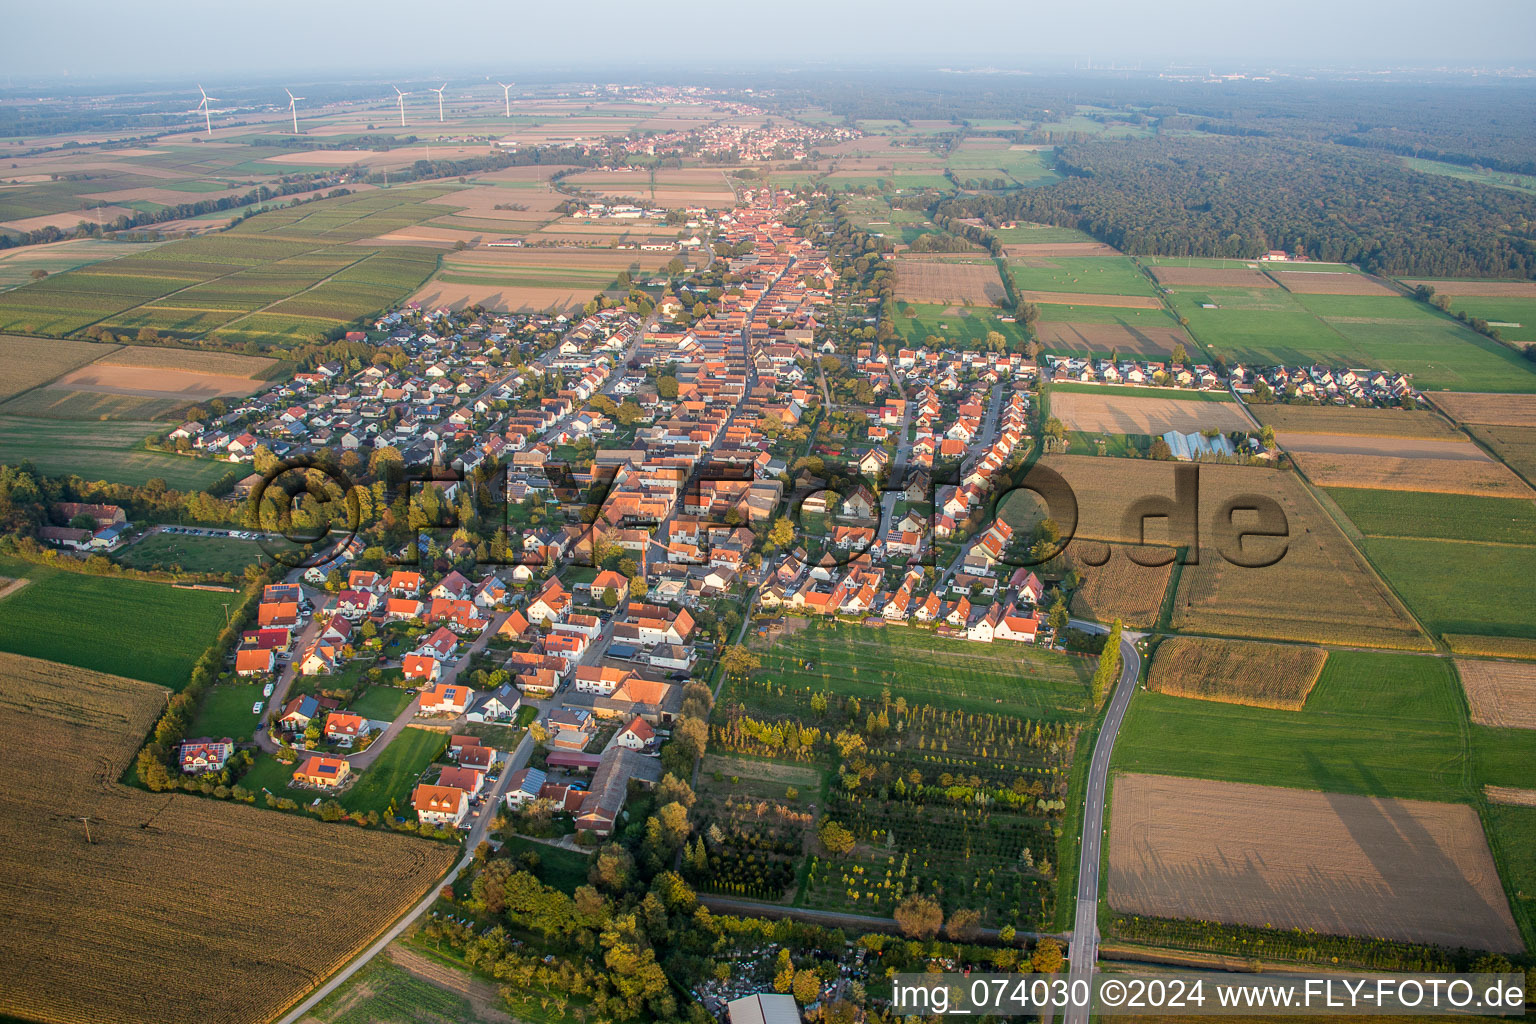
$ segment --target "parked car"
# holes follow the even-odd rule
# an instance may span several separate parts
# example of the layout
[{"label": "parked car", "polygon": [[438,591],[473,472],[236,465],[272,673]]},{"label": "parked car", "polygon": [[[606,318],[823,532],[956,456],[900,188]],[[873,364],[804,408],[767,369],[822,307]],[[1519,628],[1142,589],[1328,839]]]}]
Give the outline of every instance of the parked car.
[{"label": "parked car", "polygon": [[269,683],[265,685],[262,693],[263,697],[270,697],[274,691],[275,687],[275,683]]},{"label": "parked car", "polygon": [[258,701],[254,703],[252,711],[253,714],[260,714],[265,706],[265,701]]}]

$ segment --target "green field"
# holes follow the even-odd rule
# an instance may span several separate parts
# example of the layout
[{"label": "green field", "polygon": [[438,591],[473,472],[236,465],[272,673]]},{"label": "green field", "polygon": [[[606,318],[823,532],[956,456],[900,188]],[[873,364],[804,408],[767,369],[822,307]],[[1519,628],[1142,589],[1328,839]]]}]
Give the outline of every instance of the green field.
[{"label": "green field", "polygon": [[147,252],[161,244],[157,242],[141,243],[117,242],[87,238],[17,249],[0,255],[0,291],[32,283],[32,272],[40,269],[50,276],[106,260]]},{"label": "green field", "polygon": [[1110,387],[1072,382],[1054,382],[1049,385],[1049,391],[1120,396],[1218,402],[1235,402],[1233,396],[1227,391],[1202,391],[1190,389],[1136,387],[1132,386],[1118,386]]},{"label": "green field", "polygon": [[0,294],[0,328],[47,335],[65,335],[95,324],[127,334],[146,327],[184,337],[215,336],[226,345],[280,346],[317,337],[326,329],[365,316],[399,300],[420,285],[437,266],[438,254],[429,249],[351,244],[453,212],[453,208],[424,202],[453,191],[454,186],[430,185],[355,194],[262,212],[227,231],[173,241],[150,251],[66,272]]},{"label": "green field", "polygon": [[1019,290],[1106,295],[1126,295],[1155,296],[1157,292],[1153,284],[1130,258],[1122,256],[1098,256],[1094,257],[1050,257],[1030,261],[1043,265],[1031,266],[1014,260],[1008,264],[1016,286]]},{"label": "green field", "polygon": [[953,312],[954,308],[936,304],[898,302],[894,325],[905,346],[918,347],[924,344],[929,336],[940,338],[943,345],[964,348],[983,348],[989,331],[997,331],[1007,337],[1010,350],[1016,350],[1023,340],[1022,326],[1017,323],[1005,323],[999,319],[1000,311],[986,307],[964,307],[966,316]]},{"label": "green field", "polygon": [[1355,488],[1326,488],[1327,492],[1364,534],[1382,537],[1407,537],[1519,544],[1536,544],[1536,502],[1524,499]]},{"label": "green field", "polygon": [[1050,225],[1022,223],[1015,227],[995,229],[994,233],[998,239],[1006,244],[1033,244],[1091,242],[1096,241],[1093,237],[1077,229]]},{"label": "green field", "polygon": [[141,485],[153,478],[163,478],[172,489],[193,490],[205,488],[226,475],[232,468],[230,464],[145,450],[139,446],[145,437],[165,429],[162,424],[126,421],[61,423],[53,420],[0,415],[0,462],[14,465],[27,460],[47,475],[75,474],[87,480]]},{"label": "green field", "polygon": [[383,816],[390,804],[394,802],[397,814],[410,817],[409,797],[421,774],[445,746],[448,734],[408,726],[396,736],[373,763],[339,800],[347,811],[353,813],[376,811]]},{"label": "green field", "polygon": [[217,738],[228,737],[240,742],[249,741],[260,717],[251,710],[256,702],[266,700],[262,694],[265,683],[228,682],[216,685],[205,693],[196,718],[188,728],[187,736]]},{"label": "green field", "polygon": [[[1485,825],[1500,867],[1500,874],[1511,897],[1517,921],[1536,922],[1536,808],[1490,804],[1484,814]],[[1528,930],[1526,936],[1528,948],[1532,940]]]},{"label": "green field", "polygon": [[1520,342],[1536,342],[1536,299],[1527,298],[1481,297],[1457,297],[1450,303],[1453,312],[1466,312],[1469,317],[1479,317],[1492,323],[1515,324],[1520,326],[1500,326],[1495,328],[1503,339]]},{"label": "green field", "polygon": [[177,566],[183,571],[221,573],[242,571],[245,566],[263,559],[264,552],[258,542],[227,537],[201,537],[161,532],[144,538],[117,552],[116,561],[135,568],[166,568]]},{"label": "green field", "polygon": [[1014,150],[1007,144],[969,147],[963,144],[947,156],[946,167],[963,181],[969,179],[989,179],[1001,177],[1025,186],[1045,184],[1061,179],[1054,169],[1054,153],[1049,150]]},{"label": "green field", "polygon": [[1277,289],[1181,288],[1169,292],[1176,313],[1188,320],[1189,330],[1203,345],[1236,361],[1261,365],[1321,363],[1332,366],[1373,367],[1413,374],[1416,386],[1428,390],[1536,392],[1536,372],[1510,348],[1481,336],[1407,298],[1391,296],[1296,295]]},{"label": "green field", "polygon": [[1430,174],[1449,177],[1512,190],[1536,194],[1536,176],[1489,170],[1485,168],[1474,168],[1452,163],[1420,158],[1402,157],[1403,163],[1411,169]]},{"label": "green field", "polygon": [[160,421],[159,429],[166,429],[163,424],[173,419],[175,412],[185,408],[188,404],[184,399],[131,395],[123,395],[73,390],[65,386],[51,385],[32,389],[0,404],[0,415],[29,417],[78,422],[98,422],[121,421],[137,423]]},{"label": "green field", "polygon": [[1536,599],[1536,546],[1386,538],[1367,538],[1364,551],[1432,634],[1451,633],[1536,638],[1536,621],[1530,611]]},{"label": "green field", "polygon": [[225,625],[224,603],[235,604],[239,595],[171,587],[164,584],[81,574],[0,556],[0,575],[29,579],[29,583],[0,602],[0,650],[152,682],[178,690],[185,686],[195,663]]},{"label": "green field", "polygon": [[486,1024],[507,1019],[498,1009],[496,1016],[482,1015],[469,997],[420,978],[381,956],[370,961],[342,986],[322,1000],[306,1018],[325,1024]]},{"label": "green field", "polygon": [[[862,698],[879,698],[883,687],[911,702],[930,702],[944,708],[965,708],[1045,720],[1079,716],[1088,709],[1086,685],[1094,664],[1090,660],[1010,643],[987,645],[940,637],[927,630],[897,626],[880,628],[813,622],[809,627],[777,638],[763,649],[753,649],[763,662],[752,682],[771,681],[775,687],[808,687]],[[771,713],[781,713],[796,705],[754,685],[749,701],[753,707]],[[722,694],[722,699],[749,685],[730,680]]]},{"label": "green field", "polygon": [[[1035,324],[1037,331],[1043,331],[1045,324],[1055,321],[1076,324],[1118,324],[1133,330],[1147,328],[1176,329],[1179,325],[1177,319],[1165,309],[1136,309],[1132,308],[1075,304],[1039,304],[1040,320]],[[1191,357],[1196,357],[1199,352],[1192,346],[1188,346]]]},{"label": "green field", "polygon": [[1533,768],[1536,764],[1536,730],[1516,728],[1495,728],[1479,725],[1472,725],[1471,742],[1478,783],[1507,786],[1529,789],[1536,788],[1536,780],[1533,776]]},{"label": "green field", "polygon": [[1458,681],[1447,661],[1417,656],[1337,651],[1331,654],[1303,710],[1297,712],[1265,709],[1137,691],[1114,749],[1114,768],[1120,770],[1349,793],[1447,801],[1471,801],[1475,796],[1465,738],[1466,714]]},{"label": "green field", "polygon": [[1468,425],[1466,429],[1478,440],[1489,447],[1498,457],[1529,482],[1536,482],[1536,427]]}]

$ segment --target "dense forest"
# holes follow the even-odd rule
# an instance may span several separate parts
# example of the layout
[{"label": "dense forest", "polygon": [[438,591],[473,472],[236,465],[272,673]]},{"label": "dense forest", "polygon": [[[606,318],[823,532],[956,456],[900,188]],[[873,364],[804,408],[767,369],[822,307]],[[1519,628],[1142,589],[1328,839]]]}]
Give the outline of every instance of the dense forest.
[{"label": "dense forest", "polygon": [[994,221],[1020,219],[1077,227],[1129,253],[1208,257],[1254,257],[1276,247],[1322,260],[1356,262],[1368,270],[1395,275],[1536,277],[1536,197],[1409,171],[1387,157],[1335,145],[1257,138],[1159,138],[1143,140],[1090,141],[1061,147],[1056,168],[1068,177],[1052,185],[1003,195],[962,195],[939,203],[938,216],[982,216]]}]

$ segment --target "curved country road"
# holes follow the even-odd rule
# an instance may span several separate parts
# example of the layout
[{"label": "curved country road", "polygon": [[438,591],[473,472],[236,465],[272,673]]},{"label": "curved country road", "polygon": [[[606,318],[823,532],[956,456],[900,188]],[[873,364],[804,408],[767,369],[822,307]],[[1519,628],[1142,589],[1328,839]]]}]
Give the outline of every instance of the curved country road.
[{"label": "curved country road", "polygon": [[[1122,671],[1109,702],[1109,708],[1092,753],[1084,811],[1074,923],[1068,955],[1070,981],[1075,982],[1081,979],[1091,986],[1098,948],[1097,913],[1105,802],[1110,760],[1114,743],[1140,674],[1141,658],[1134,644],[1143,634],[1124,631],[1121,644]],[[1088,1007],[1069,1008],[1064,1015],[1064,1024],[1089,1024]],[[1071,620],[1072,627],[1089,632],[1106,633],[1108,626],[1079,620]]]}]

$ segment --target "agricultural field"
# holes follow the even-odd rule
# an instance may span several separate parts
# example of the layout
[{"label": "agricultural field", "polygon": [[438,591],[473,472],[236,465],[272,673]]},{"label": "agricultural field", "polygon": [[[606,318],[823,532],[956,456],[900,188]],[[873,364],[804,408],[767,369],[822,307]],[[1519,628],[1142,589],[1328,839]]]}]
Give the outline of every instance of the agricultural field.
[{"label": "agricultural field", "polygon": [[1003,322],[999,317],[999,310],[980,307],[964,307],[898,302],[894,325],[904,344],[915,348],[930,343],[927,338],[936,338],[938,346],[965,349],[984,349],[988,332],[996,331],[1006,338],[1010,350],[1017,350],[1024,337],[1020,324]]},{"label": "agricultural field", "polygon": [[0,650],[155,683],[177,690],[185,686],[195,663],[225,624],[224,602],[235,603],[237,594],[181,588],[163,584],[78,573],[8,558],[0,558],[0,574],[29,580],[28,584],[0,600]]},{"label": "agricultural field", "polygon": [[300,1024],[507,1024],[506,1005],[493,984],[431,960],[398,943],[374,959],[300,1020]]},{"label": "agricultural field", "polygon": [[1471,394],[1444,392],[1433,395],[1434,403],[1457,421],[1469,424],[1523,427],[1536,427],[1536,395]]},{"label": "agricultural field", "polygon": [[[1504,464],[1485,458],[1440,458],[1420,453],[1407,457],[1379,454],[1342,453],[1292,450],[1291,457],[1312,482],[1323,487],[1363,488],[1473,495],[1500,498],[1532,498],[1533,491]],[[1408,446],[1403,442],[1381,441],[1381,451],[1387,451]],[[1469,444],[1464,449],[1480,456],[1482,451]],[[1445,444],[1441,442],[1419,442],[1420,446]]]},{"label": "agricultural field", "polygon": [[1100,388],[1096,394],[1065,391],[1051,394],[1051,414],[1062,421],[1069,429],[1093,433],[1159,435],[1169,431],[1188,433],[1214,429],[1223,432],[1252,430],[1252,424],[1233,403],[1202,401],[1185,401],[1175,397],[1153,398],[1125,396],[1110,388]]},{"label": "agricultural field", "polygon": [[[73,474],[87,480],[141,485],[154,478],[162,478],[170,488],[186,491],[206,488],[232,471],[230,464],[145,450],[142,446],[143,439],[166,429],[162,423],[131,421],[72,422],[65,424],[50,419],[8,415],[4,406],[0,406],[0,462],[16,464],[29,459],[41,472],[51,475]],[[67,434],[69,445],[60,445],[60,439]]]},{"label": "agricultural field", "polygon": [[1406,297],[1315,294],[1298,295],[1279,289],[1181,288],[1168,293],[1175,312],[1188,320],[1189,330],[1201,344],[1233,361],[1260,365],[1321,363],[1333,366],[1372,367],[1413,374],[1415,385],[1423,390],[1536,392],[1536,371],[1510,348],[1484,337]]},{"label": "agricultural field", "polygon": [[1471,318],[1482,318],[1503,340],[1525,344],[1536,342],[1536,293],[1523,298],[1481,297],[1459,297],[1453,300],[1450,308],[1453,313],[1464,313]]},{"label": "agricultural field", "polygon": [[1011,227],[1001,227],[994,230],[994,234],[1004,243],[1010,245],[1058,245],[1103,246],[1099,242],[1085,232],[1072,228],[1027,222],[1020,222]]},{"label": "agricultural field", "polygon": [[1301,710],[1322,671],[1328,654],[1321,648],[1212,638],[1171,636],[1160,642],[1151,663],[1147,684],[1149,690],[1170,695],[1285,710]]},{"label": "agricultural field", "polygon": [[1536,544],[1536,501],[1520,499],[1376,489],[1328,488],[1328,494],[1365,536],[1412,537],[1430,539],[1517,544]]},{"label": "agricultural field", "polygon": [[[1073,311],[1071,320],[1038,320],[1034,325],[1035,333],[1047,352],[1054,354],[1088,354],[1107,357],[1111,354],[1165,358],[1171,355],[1175,347],[1182,344],[1188,348],[1193,344],[1165,311],[1117,310],[1100,307],[1079,307]],[[1047,312],[1059,312],[1058,307],[1047,307]]]},{"label": "agricultural field", "polygon": [[989,181],[1003,176],[1010,185],[1032,186],[1050,183],[1060,178],[1054,169],[1054,153],[1048,148],[1016,145],[1003,138],[974,137],[966,139],[948,155],[945,166],[963,181],[974,179]]},{"label": "agricultural field", "polygon": [[367,315],[403,298],[435,270],[437,255],[430,250],[370,245],[370,239],[444,214],[444,208],[425,202],[453,190],[451,186],[417,186],[364,192],[271,210],[250,218],[230,230],[171,242],[145,253],[84,267],[0,294],[0,329],[63,336],[95,324],[127,334],[146,327],[184,338],[212,338],[235,348],[251,341],[269,349],[316,337],[327,329]]},{"label": "agricultural field", "polygon": [[[1074,616],[1106,623],[1118,618],[1128,627],[1143,628],[1155,625],[1162,609],[1173,570],[1172,562],[1159,566],[1144,566],[1130,559],[1126,547],[1103,545],[1079,538],[1074,540],[1066,554],[1083,578],[1083,583],[1072,595],[1070,608]],[[1107,555],[1108,559],[1101,566],[1086,564],[1083,555],[1097,561]],[[1149,552],[1141,556],[1145,562],[1158,560]]]},{"label": "agricultural field", "polygon": [[1517,953],[1524,948],[1476,812],[1469,806],[1133,774],[1116,778],[1109,850],[1109,904],[1125,913],[1252,925]]},{"label": "agricultural field", "polygon": [[1318,434],[1446,440],[1464,440],[1464,436],[1442,417],[1430,411],[1303,405],[1265,404],[1249,403],[1249,410],[1261,423],[1288,434]]},{"label": "agricultural field", "polygon": [[1278,710],[1139,691],[1131,704],[1113,753],[1116,770],[1301,788],[1311,790],[1444,801],[1471,801],[1477,794],[1468,776],[1469,758],[1464,736],[1466,721],[1461,690],[1447,661],[1409,655],[1333,650],[1300,711]]},{"label": "agricultural field", "polygon": [[1400,296],[1400,292],[1381,280],[1353,270],[1327,271],[1311,270],[1303,271],[1270,269],[1268,275],[1294,294],[1326,295]]},{"label": "agricultural field", "polygon": [[[700,785],[706,816],[726,834],[725,854],[711,857],[709,873],[698,883],[722,892],[795,900],[796,905],[887,915],[907,893],[928,892],[948,909],[977,908],[988,925],[1007,920],[1049,921],[1054,916],[1054,823],[1062,809],[1079,724],[1089,712],[1084,681],[1092,660],[1016,647],[972,652],[973,645],[902,626],[876,630],[807,622],[756,650],[763,666],[746,680],[728,680],[711,719],[709,777],[719,774],[723,789]],[[849,848],[834,848],[812,834],[810,804],[850,833]],[[833,735],[850,730],[861,738],[852,745],[832,743]],[[772,767],[740,768],[749,759]],[[796,870],[807,849],[803,878]],[[881,799],[865,795],[879,786]]]},{"label": "agricultural field", "polygon": [[1210,267],[1181,266],[1176,264],[1162,264],[1151,267],[1151,271],[1159,283],[1167,287],[1223,287],[1264,289],[1278,287],[1275,281],[1254,267],[1244,266]]},{"label": "agricultural field", "polygon": [[[145,992],[154,992],[154,1018],[167,1024],[249,1024],[272,1019],[349,959],[438,880],[457,855],[451,847],[381,831],[326,825],[302,815],[272,814],[234,803],[179,794],[151,794],[118,784],[164,704],[164,691],[153,685],[10,655],[0,655],[6,686],[0,694],[0,858],[8,884],[0,890],[0,911],[10,923],[0,941],[0,1014],[31,1020],[135,1024],[145,1018]],[[52,814],[36,814],[37,793],[49,792]],[[187,934],[198,935],[197,956],[185,956]],[[263,970],[251,970],[253,950],[260,949]],[[87,843],[81,817],[90,817],[91,841]]]},{"label": "agricultural field", "polygon": [[1529,483],[1536,480],[1536,427],[1520,427],[1484,425],[1474,425],[1466,428],[1478,441],[1485,445],[1501,460]]},{"label": "agricultural field", "polygon": [[637,275],[662,268],[676,253],[603,248],[573,249],[532,248],[528,249],[474,249],[444,255],[442,269],[412,297],[424,306],[458,308],[475,303],[497,311],[540,311],[548,309],[567,310],[582,306],[598,293],[615,287],[621,271]]},{"label": "agricultural field", "polygon": [[39,270],[51,275],[107,260],[149,251],[161,243],[155,242],[141,243],[119,242],[85,238],[48,244],[19,247],[0,254],[0,291],[22,286],[34,280],[32,275]]},{"label": "agricultural field", "polygon": [[112,351],[116,347],[86,342],[65,341],[8,335],[0,335],[0,359],[6,368],[6,379],[0,383],[0,402],[44,384],[72,370],[90,363]]},{"label": "agricultural field", "polygon": [[[1011,260],[1008,267],[1020,292],[1059,293],[1113,297],[1141,296],[1155,298],[1156,292],[1152,283],[1129,257],[1116,256],[1063,257],[1054,259],[1041,257]],[[1117,303],[1105,301],[1105,306]]]},{"label": "agricultural field", "polygon": [[1499,728],[1536,729],[1536,665],[1531,664],[1467,659],[1457,659],[1456,664],[1470,707],[1472,721],[1480,725]]},{"label": "agricultural field", "polygon": [[[1183,567],[1173,601],[1171,626],[1178,629],[1260,639],[1328,641],[1408,649],[1425,649],[1429,643],[1323,510],[1294,476],[1269,469],[1207,464],[1199,467],[1201,550],[1199,564]],[[1041,463],[1062,474],[1075,492],[1078,505],[1077,536],[1123,542],[1170,543],[1158,520],[1148,520],[1145,538],[1128,531],[1123,520],[1133,501],[1145,496],[1173,496],[1175,464],[1142,460],[1112,460],[1075,456],[1049,456]],[[1252,538],[1228,553],[1259,564],[1283,552],[1273,564],[1252,569],[1234,564],[1219,552],[1212,518],[1226,500],[1250,494],[1262,494],[1276,501],[1286,517],[1288,538],[1282,541]]]},{"label": "agricultural field", "polygon": [[930,304],[980,306],[997,306],[1006,296],[994,262],[990,260],[971,261],[906,258],[896,262],[895,297],[901,301]]},{"label": "agricultural field", "polygon": [[1365,543],[1366,553],[1431,632],[1459,634],[1536,638],[1536,623],[1528,613],[1536,592],[1536,546],[1368,537]]}]

